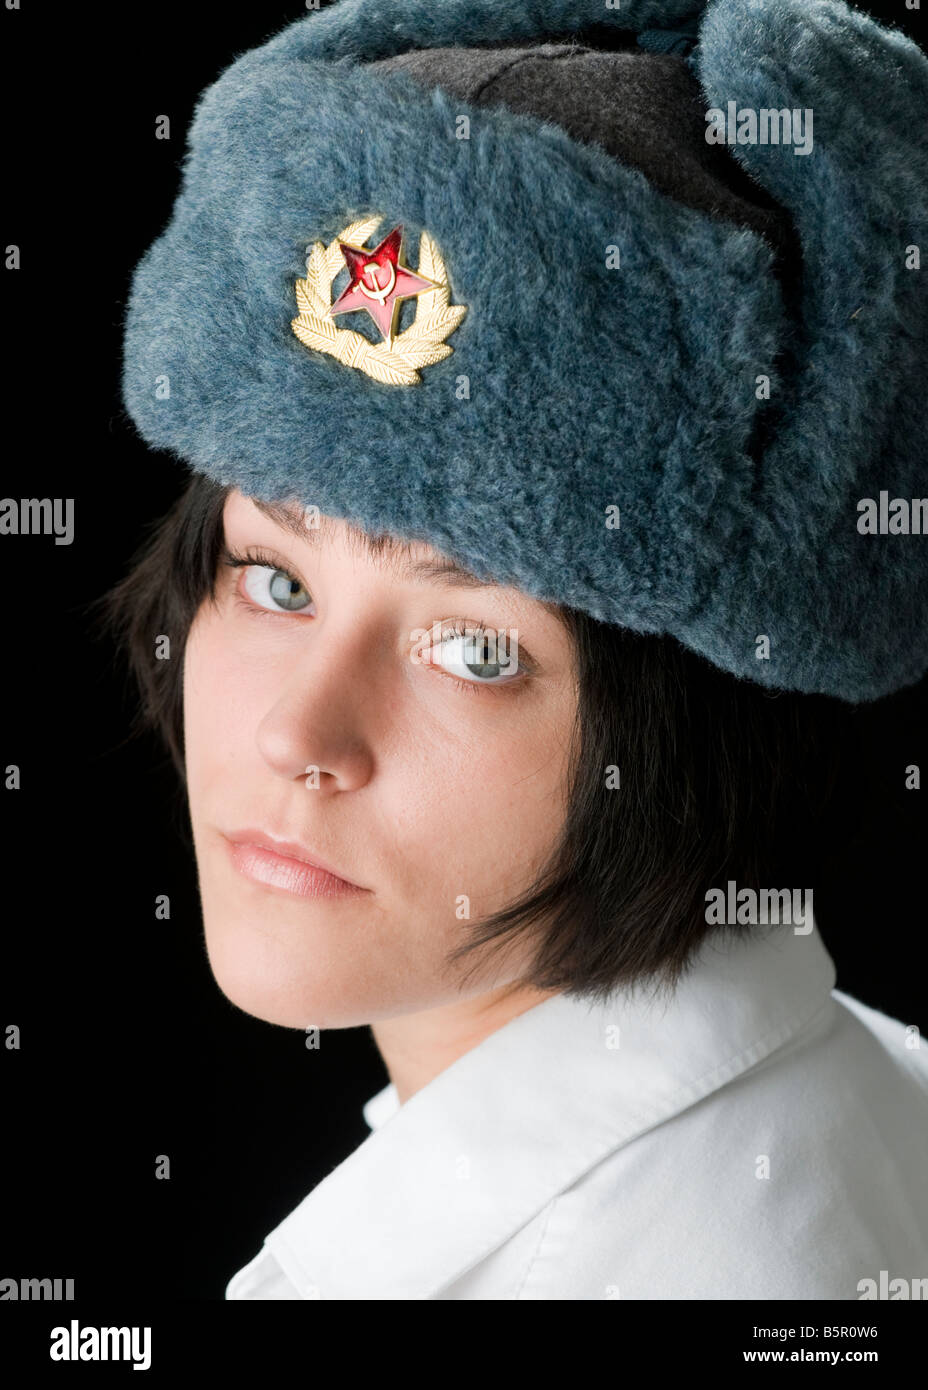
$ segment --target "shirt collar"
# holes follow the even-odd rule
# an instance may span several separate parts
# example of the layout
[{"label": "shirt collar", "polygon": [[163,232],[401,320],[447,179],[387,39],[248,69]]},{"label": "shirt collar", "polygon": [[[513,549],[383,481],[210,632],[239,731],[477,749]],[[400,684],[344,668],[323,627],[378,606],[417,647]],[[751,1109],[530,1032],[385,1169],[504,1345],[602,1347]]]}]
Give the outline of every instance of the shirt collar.
[{"label": "shirt collar", "polygon": [[806,932],[787,926],[753,928],[750,937],[707,937],[673,997],[639,986],[618,989],[603,1005],[560,993],[516,1017],[454,1062],[401,1106],[391,1083],[363,1107],[374,1132],[265,1238],[283,1271],[304,1297],[328,1299],[427,1299],[487,1255],[608,1154],[729,1082],[789,1041],[829,1001],[836,970],[813,921]]},{"label": "shirt collar", "polygon": [[380,1129],[387,1120],[397,1113],[400,1107],[398,1093],[395,1085],[391,1082],[367,1101],[362,1108],[363,1117],[369,1128],[373,1131]]}]

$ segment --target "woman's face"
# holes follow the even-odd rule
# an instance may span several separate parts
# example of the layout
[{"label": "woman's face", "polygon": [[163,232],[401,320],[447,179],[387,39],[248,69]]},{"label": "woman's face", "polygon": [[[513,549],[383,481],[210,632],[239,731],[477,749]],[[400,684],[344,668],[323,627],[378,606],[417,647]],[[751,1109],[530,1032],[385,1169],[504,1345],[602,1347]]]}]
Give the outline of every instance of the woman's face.
[{"label": "woman's face", "polygon": [[[250,1014],[287,1027],[351,1027],[439,1006],[518,981],[530,961],[529,945],[482,963],[480,973],[462,989],[459,981],[474,955],[449,972],[444,959],[477,920],[505,906],[530,885],[558,841],[565,815],[567,762],[577,697],[569,637],[551,610],[517,590],[403,573],[404,566],[445,558],[419,542],[396,554],[374,555],[354,542],[345,521],[327,518],[300,538],[239,492],[228,494],[224,515],[226,545],[233,554],[262,553],[262,562],[220,566],[215,605],[204,602],[190,631],[184,665],[184,728],[189,797],[208,956],[217,983],[230,1000]],[[228,840],[255,830],[294,843],[358,887],[325,896],[300,866]],[[509,650],[474,647],[473,630],[480,625],[509,637]]]}]

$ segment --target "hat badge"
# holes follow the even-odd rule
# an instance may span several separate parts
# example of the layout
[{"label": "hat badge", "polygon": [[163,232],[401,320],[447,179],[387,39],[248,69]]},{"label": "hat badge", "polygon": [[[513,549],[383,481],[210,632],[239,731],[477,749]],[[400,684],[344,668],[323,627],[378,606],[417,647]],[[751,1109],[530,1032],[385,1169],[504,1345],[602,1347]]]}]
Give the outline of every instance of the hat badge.
[{"label": "hat badge", "polygon": [[[468,307],[450,304],[450,288],[444,261],[432,236],[423,228],[420,237],[418,266],[415,271],[405,264],[402,224],[396,226],[373,250],[362,246],[384,219],[380,215],[350,224],[327,246],[315,241],[306,260],[307,276],[294,282],[299,315],[291,320],[292,331],[306,347],[325,353],[385,384],[408,385],[420,383],[419,369],[441,361],[454,351],[444,341],[459,325]],[[336,327],[334,316],[366,310],[382,337],[376,344],[357,331]],[[402,301],[416,298],[416,316],[403,332],[395,333]],[[350,273],[350,283],[332,304],[332,282],[346,265]]]}]

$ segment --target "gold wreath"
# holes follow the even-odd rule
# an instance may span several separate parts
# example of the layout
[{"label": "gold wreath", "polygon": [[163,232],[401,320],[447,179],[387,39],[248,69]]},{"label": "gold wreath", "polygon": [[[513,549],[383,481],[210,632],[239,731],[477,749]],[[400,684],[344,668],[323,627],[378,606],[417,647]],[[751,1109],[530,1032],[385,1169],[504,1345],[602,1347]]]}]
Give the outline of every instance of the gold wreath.
[{"label": "gold wreath", "polygon": [[418,274],[436,282],[436,288],[417,295],[415,318],[408,328],[394,338],[391,347],[386,342],[374,343],[356,331],[337,328],[327,311],[331,303],[331,286],[336,276],[346,263],[338,241],[361,247],[383,220],[380,215],[347,226],[327,247],[316,241],[307,262],[307,276],[294,282],[300,314],[291,321],[291,329],[307,347],[332,355],[345,365],[358,368],[382,383],[398,385],[416,384],[422,381],[417,368],[437,363],[454,351],[442,341],[457,328],[467,311],[466,305],[449,305],[450,289],[444,262],[432,237],[423,229],[420,237]]}]

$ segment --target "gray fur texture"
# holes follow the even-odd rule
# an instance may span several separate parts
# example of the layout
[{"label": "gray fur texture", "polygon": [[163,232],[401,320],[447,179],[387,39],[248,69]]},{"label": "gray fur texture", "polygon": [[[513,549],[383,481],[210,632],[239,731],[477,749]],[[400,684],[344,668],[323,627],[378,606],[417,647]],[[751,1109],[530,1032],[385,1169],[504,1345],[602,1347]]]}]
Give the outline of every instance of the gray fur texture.
[{"label": "gray fur texture", "polygon": [[[837,0],[625,0],[619,11],[589,0],[341,0],[238,59],[199,99],[174,216],[136,268],[125,323],[124,402],[143,438],[217,480],[264,500],[291,498],[366,528],[429,542],[480,575],[642,632],[667,632],[726,671],[770,686],[869,701],[917,680],[928,664],[928,547],[922,535],[859,532],[861,499],[914,499],[925,490],[927,271],[907,268],[907,247],[928,248],[928,61],[914,43]],[[540,117],[476,103],[368,64],[414,48],[546,41],[599,23],[630,29],[670,26],[699,10],[695,68],[707,107],[812,109],[814,148],[804,156],[787,143],[730,146],[746,173],[792,217],[803,252],[799,290],[785,296],[770,243],[756,230],[685,204],[630,165]],[[382,384],[300,343],[289,328],[307,247],[376,212],[383,219],[369,246],[402,222],[409,265],[415,269],[421,229],[434,237],[448,268],[452,302],[468,307],[447,357],[408,388]],[[376,339],[358,313],[337,322]],[[459,116],[470,117],[470,139],[454,138]]]}]

